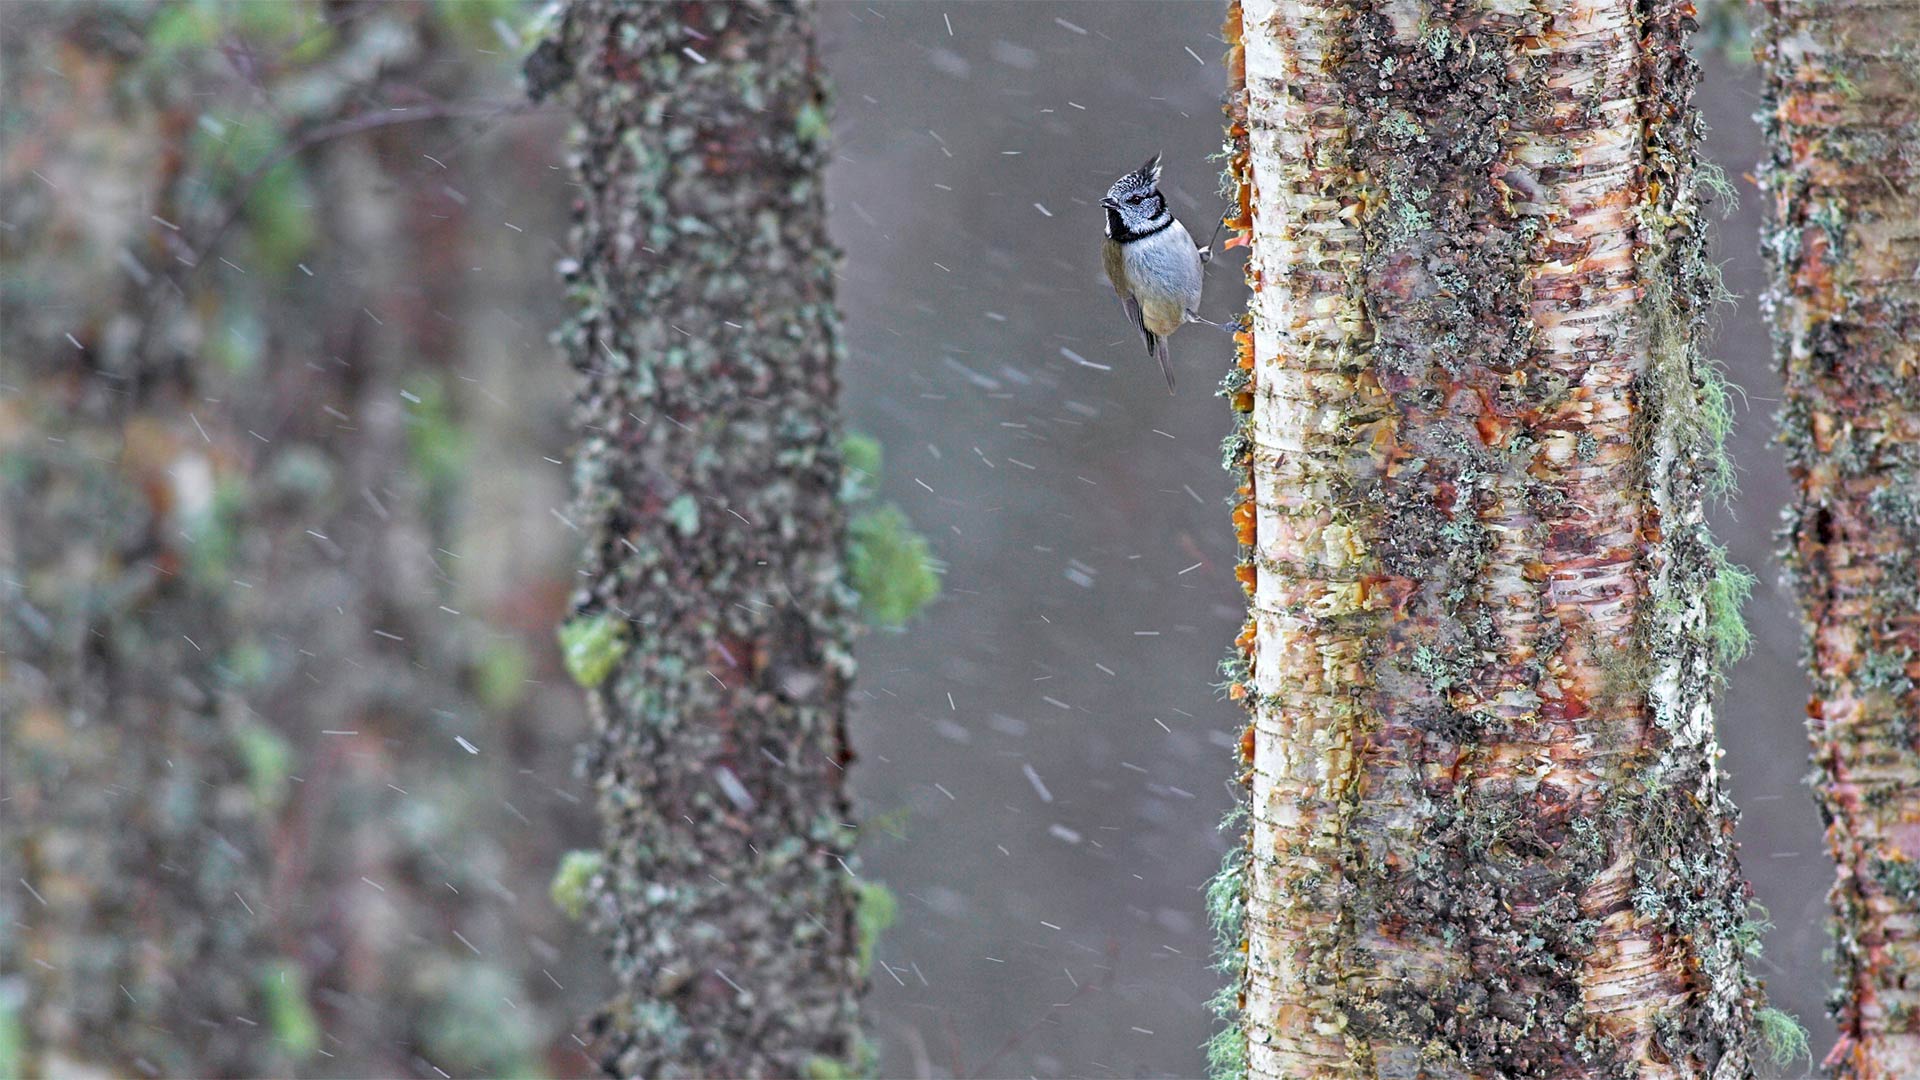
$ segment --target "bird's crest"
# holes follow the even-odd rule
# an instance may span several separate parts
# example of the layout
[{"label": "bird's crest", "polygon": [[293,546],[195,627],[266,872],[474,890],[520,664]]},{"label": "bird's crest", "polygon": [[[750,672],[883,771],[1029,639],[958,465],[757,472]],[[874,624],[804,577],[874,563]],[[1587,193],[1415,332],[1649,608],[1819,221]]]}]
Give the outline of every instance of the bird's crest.
[{"label": "bird's crest", "polygon": [[1123,176],[1113,184],[1108,193],[1109,198],[1121,199],[1128,195],[1155,190],[1161,175],[1161,154],[1156,154],[1139,169]]}]

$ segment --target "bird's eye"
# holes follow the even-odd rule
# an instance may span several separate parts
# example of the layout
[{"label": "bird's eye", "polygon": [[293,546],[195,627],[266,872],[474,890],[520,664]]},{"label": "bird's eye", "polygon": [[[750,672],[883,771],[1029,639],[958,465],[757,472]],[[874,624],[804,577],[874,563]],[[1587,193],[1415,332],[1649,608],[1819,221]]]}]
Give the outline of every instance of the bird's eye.
[{"label": "bird's eye", "polygon": [[1127,201],[1132,204],[1139,204],[1144,200],[1144,196],[1139,195],[1129,196]]}]

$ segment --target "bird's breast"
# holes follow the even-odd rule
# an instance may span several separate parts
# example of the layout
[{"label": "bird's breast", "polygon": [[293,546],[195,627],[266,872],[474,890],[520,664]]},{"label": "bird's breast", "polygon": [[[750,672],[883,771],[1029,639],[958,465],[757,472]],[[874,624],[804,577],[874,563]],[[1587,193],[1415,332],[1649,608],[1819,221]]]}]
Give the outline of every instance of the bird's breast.
[{"label": "bird's breast", "polygon": [[1126,280],[1144,308],[1151,302],[1171,304],[1181,312],[1198,307],[1202,271],[1198,252],[1183,226],[1176,224],[1154,235],[1122,246],[1121,256]]}]

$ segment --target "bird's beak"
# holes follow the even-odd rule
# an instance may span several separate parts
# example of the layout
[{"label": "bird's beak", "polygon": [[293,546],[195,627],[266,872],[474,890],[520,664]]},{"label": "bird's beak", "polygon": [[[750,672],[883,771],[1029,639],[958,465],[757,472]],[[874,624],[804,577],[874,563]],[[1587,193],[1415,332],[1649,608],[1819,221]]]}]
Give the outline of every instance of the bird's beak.
[{"label": "bird's beak", "polygon": [[1119,209],[1119,205],[1118,201],[1111,197],[1103,197],[1101,201],[1101,206],[1112,209]]}]

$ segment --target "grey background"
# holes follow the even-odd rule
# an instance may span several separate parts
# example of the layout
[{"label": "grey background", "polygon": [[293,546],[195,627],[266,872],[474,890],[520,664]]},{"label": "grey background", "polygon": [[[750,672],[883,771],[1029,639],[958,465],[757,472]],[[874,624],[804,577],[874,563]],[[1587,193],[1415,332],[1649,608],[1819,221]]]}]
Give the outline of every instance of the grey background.
[{"label": "grey background", "polygon": [[[897,814],[898,830],[863,850],[866,869],[901,894],[901,921],[881,938],[870,1013],[887,1075],[1199,1075],[1210,1022],[1202,1003],[1218,986],[1200,892],[1229,840],[1214,827],[1230,805],[1231,740],[1242,714],[1210,688],[1242,617],[1218,446],[1230,414],[1213,390],[1230,354],[1220,334],[1192,326],[1171,340],[1183,392],[1171,398],[1126,327],[1099,270],[1100,196],[1113,177],[1162,150],[1173,208],[1199,237],[1217,217],[1221,4],[853,4],[822,8],[827,64],[837,88],[832,230],[847,256],[841,292],[851,350],[844,377],[850,422],[886,444],[885,495],[907,508],[947,565],[946,595],[905,634],[875,634],[861,644],[855,783],[865,815]],[[1832,875],[1808,792],[1798,620],[1770,553],[1787,479],[1769,431],[1779,389],[1759,312],[1758,194],[1743,177],[1758,159],[1756,71],[1710,56],[1700,92],[1713,132],[1707,148],[1741,190],[1741,206],[1720,228],[1718,253],[1737,301],[1712,349],[1745,392],[1732,450],[1742,469],[1740,493],[1714,512],[1721,538],[1762,579],[1747,614],[1756,642],[1720,699],[1720,728],[1739,805],[1745,869],[1776,924],[1760,966],[1775,1002],[1809,1026],[1817,1055],[1830,1046],[1823,896]],[[1244,303],[1234,259],[1210,267],[1205,314],[1221,320]],[[1805,1060],[1776,1075],[1806,1075]]]}]

